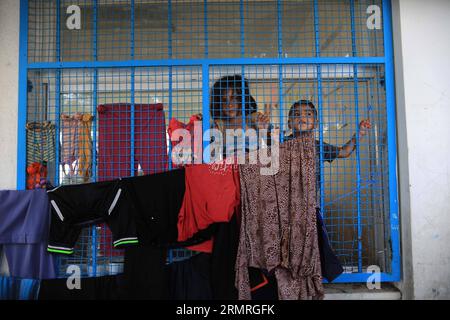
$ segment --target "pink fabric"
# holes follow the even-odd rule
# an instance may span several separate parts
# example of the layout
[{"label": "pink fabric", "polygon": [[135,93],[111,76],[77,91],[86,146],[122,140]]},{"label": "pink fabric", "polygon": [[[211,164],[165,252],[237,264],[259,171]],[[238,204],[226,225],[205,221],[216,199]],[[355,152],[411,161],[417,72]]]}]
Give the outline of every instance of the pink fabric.
[{"label": "pink fabric", "polygon": [[[98,181],[110,180],[115,178],[131,176],[131,105],[126,103],[100,105],[97,107],[98,115]],[[165,123],[165,118],[162,104],[135,104],[134,136],[135,144],[134,154],[135,158],[134,165],[134,175],[143,174],[151,174],[168,170],[168,162]],[[123,252],[112,249],[112,236],[109,228],[103,225],[100,233],[102,250],[104,255],[120,256]],[[143,172],[138,172],[138,165],[140,165]]]},{"label": "pink fabric", "polygon": [[[99,181],[112,179],[120,177],[131,176],[130,168],[131,156],[131,104],[115,104],[99,105],[97,109],[98,111],[98,173]],[[150,174],[160,172],[167,170],[168,161],[165,128],[165,118],[162,104],[135,104],[135,116],[134,133],[135,145],[134,154],[135,158],[134,165],[134,175],[138,174],[138,164],[140,164],[144,174]]]}]

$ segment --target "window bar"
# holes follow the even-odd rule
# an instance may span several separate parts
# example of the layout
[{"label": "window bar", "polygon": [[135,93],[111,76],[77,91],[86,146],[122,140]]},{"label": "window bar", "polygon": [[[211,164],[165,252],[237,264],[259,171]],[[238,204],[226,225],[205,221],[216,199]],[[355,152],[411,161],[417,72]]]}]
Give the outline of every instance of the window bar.
[{"label": "window bar", "polygon": [[208,7],[207,0],[204,0],[204,9],[203,7],[204,13],[204,17],[203,21],[204,25],[204,57],[207,58],[208,58],[209,53],[208,40]]},{"label": "window bar", "polygon": [[135,0],[131,0],[131,19],[130,45],[130,54],[131,60],[134,60],[135,54]]},{"label": "window bar", "polygon": [[[210,163],[210,154],[205,152],[207,149],[210,140],[204,140],[204,135],[210,128],[210,118],[209,105],[210,101],[209,92],[209,80],[210,64],[207,62],[203,62],[202,65],[202,131],[203,135],[202,140],[202,158],[204,163]],[[205,28],[204,32],[205,46],[205,54],[207,59],[209,53],[209,49],[208,18],[208,11],[207,0],[204,0],[204,24]]]},{"label": "window bar", "polygon": [[27,69],[65,69],[88,68],[128,68],[132,66],[137,67],[160,66],[197,66],[205,63],[211,65],[221,65],[225,66],[230,65],[268,65],[281,64],[285,65],[302,64],[307,64],[311,65],[320,64],[385,64],[385,57],[368,57],[364,58],[344,57],[308,57],[306,58],[300,57],[294,58],[259,58],[255,64],[255,58],[242,58],[236,59],[232,58],[202,59],[181,59],[143,60],[121,61],[104,61],[62,62],[58,63],[52,62],[44,62],[30,63]]},{"label": "window bar", "polygon": [[[372,225],[370,230],[373,230],[373,241],[372,245],[373,251],[371,259],[378,262],[379,251],[379,235],[377,221],[377,212],[379,212],[378,205],[380,203],[379,198],[380,200],[378,189],[375,189],[378,184],[379,179],[378,174],[378,162],[377,147],[379,143],[374,133],[377,128],[375,124],[372,133],[368,134],[369,162],[370,169],[368,179],[372,187],[369,188],[370,192],[370,196],[371,214],[370,221]],[[378,77],[378,68],[376,68],[374,80],[364,81],[365,87],[365,94],[369,102],[367,108],[367,116],[370,117],[372,108],[374,108],[374,86]],[[369,221],[369,216],[366,217]],[[379,120],[375,120],[379,123]],[[377,113],[378,117],[379,113]]]},{"label": "window bar", "polygon": [[[97,123],[96,110],[98,103],[98,70],[96,67],[93,71],[93,87],[92,85],[93,91],[93,113],[94,117],[92,125],[93,129],[92,130],[93,134],[92,153],[93,154],[92,159],[92,181],[95,182],[97,181],[97,146],[96,148],[97,142]],[[98,57],[97,46],[97,34],[98,30],[97,29],[98,5],[97,0],[94,0],[93,13],[93,32],[92,36],[93,50],[92,55],[93,53],[93,60],[97,61]]]},{"label": "window bar", "polygon": [[[284,141],[283,126],[284,126],[283,117],[283,65],[279,63],[278,67],[279,87],[279,97],[278,101],[279,111],[279,121],[280,135],[279,139],[281,143]],[[283,53],[282,40],[282,4],[281,0],[277,0],[277,28],[278,50],[278,58],[282,58]]]},{"label": "window bar", "polygon": [[[56,186],[60,184],[60,172],[61,168],[60,166],[59,149],[60,139],[61,141],[60,132],[60,93],[61,69],[56,69],[55,74],[56,77],[55,82],[55,129],[56,140],[57,142],[55,145],[55,167],[57,168],[55,174],[55,178],[54,182]],[[61,9],[60,4],[60,0],[56,0],[56,59],[57,63],[61,61],[60,52],[60,11]]]},{"label": "window bar", "polygon": [[[55,80],[55,143],[55,172],[54,185],[57,186],[60,184],[60,173],[61,167],[59,154],[61,153],[59,149],[61,140],[60,133],[60,109],[61,73],[61,69],[56,69],[55,74],[56,79]],[[61,9],[60,4],[60,0],[56,0],[56,44],[55,42],[56,59],[57,62],[61,62],[60,51],[60,11]],[[62,258],[58,256],[57,263],[58,271],[62,263]]]},{"label": "window bar", "polygon": [[[210,68],[208,63],[203,63],[202,66],[202,132],[203,134],[210,129],[209,94],[209,76]],[[203,6],[204,14],[204,31],[205,53],[205,58],[207,59],[209,55],[209,44],[208,21],[208,0],[204,0],[204,8]],[[202,159],[204,163],[210,163],[210,155],[203,152],[205,151],[209,141],[204,141],[203,136],[202,139]]]},{"label": "window bar", "polygon": [[[173,59],[172,38],[172,1],[170,0],[168,2],[168,55],[169,59]],[[172,80],[173,73],[172,66],[168,66],[169,87],[168,94],[169,104],[169,108],[168,112],[169,122],[172,118],[173,114],[173,97],[172,93],[173,85],[173,78]],[[172,168],[172,144],[169,140],[168,146],[169,145],[168,167],[170,171]],[[172,250],[169,250],[170,254],[169,255],[169,262],[171,262],[172,256]]]},{"label": "window bar", "polygon": [[[244,35],[245,30],[244,9],[244,1],[240,0],[240,4],[239,8],[240,14],[240,50],[241,58],[245,58],[245,33]],[[245,96],[245,83],[241,80],[241,90],[243,97],[241,104],[241,109],[242,129],[244,130],[244,134],[242,140],[242,152],[245,153],[245,140],[246,140],[245,136],[246,122],[245,105],[245,101],[250,98]],[[245,67],[243,64],[241,67],[241,72],[242,80],[244,80],[245,76]]]},{"label": "window bar", "polygon": [[[356,142],[356,154],[357,166],[356,170],[357,180],[357,222],[358,260],[358,272],[361,273],[362,271],[362,235],[361,212],[361,169],[360,154],[359,131],[359,95],[358,84],[358,71],[357,66],[355,63],[353,66],[354,92],[355,112],[355,125],[357,129],[357,132],[355,136]],[[354,0],[350,0],[351,31],[352,39],[352,56],[355,57],[357,56],[356,38],[355,23],[355,19]]]},{"label": "window bar", "polygon": [[[131,67],[130,83],[131,89],[130,95],[131,94],[130,100],[131,105],[130,116],[130,154],[131,152],[130,159],[130,176],[135,176],[135,165],[136,167],[135,160],[135,67]],[[131,29],[130,50],[130,54],[133,61],[134,58],[134,30],[135,24],[134,17],[134,0],[131,0]]]},{"label": "window bar", "polygon": [[[321,213],[325,216],[324,197],[324,184],[323,159],[323,124],[322,101],[322,77],[321,66],[319,63],[316,68],[317,72],[317,81],[318,87],[317,98],[318,96],[317,108],[319,119],[319,138],[320,150],[319,154],[320,162],[320,203]],[[314,14],[314,22],[315,44],[315,54],[317,58],[320,58],[320,43],[319,20],[319,13],[318,0],[314,0],[313,8]]]},{"label": "window bar", "polygon": [[202,100],[203,104],[202,115],[202,129],[203,135],[202,139],[203,149],[202,147],[203,153],[203,163],[210,163],[210,154],[205,150],[210,150],[208,147],[209,143],[209,139],[205,139],[204,133],[208,132],[210,129],[210,118],[209,105],[210,101],[209,92],[209,76],[210,68],[209,64],[205,63],[202,66]]},{"label": "window bar", "polygon": [[[386,204],[384,200],[385,195],[386,186],[386,182],[383,177],[384,175],[385,161],[383,155],[383,151],[384,147],[381,146],[382,137],[381,133],[386,131],[381,124],[384,122],[385,116],[383,116],[379,110],[377,113],[377,122],[375,126],[374,125],[377,135],[376,142],[378,147],[377,148],[377,176],[380,182],[380,186],[378,192],[379,197],[384,201],[379,201],[379,206],[380,214],[382,219],[383,255],[383,265],[386,266],[388,265],[389,254],[388,254],[386,249],[387,247],[386,242],[388,238],[388,233],[389,227],[385,225],[386,219]],[[376,70],[377,74],[375,85],[377,100],[378,109],[384,105],[380,96],[384,89],[381,83],[381,75],[383,71],[382,66],[377,66]]]},{"label": "window bar", "polygon": [[[168,35],[168,58],[171,59],[173,58],[172,39],[172,1],[168,0],[168,31],[167,29]],[[169,122],[172,117],[173,105],[173,98],[172,91],[173,87],[172,70],[171,64],[168,68],[169,92],[168,91],[169,98],[168,96],[169,102],[169,110],[168,112]],[[169,146],[168,167],[170,171],[172,168],[172,144],[170,140],[168,144]],[[173,260],[173,256],[174,250],[170,248],[167,252],[167,262],[172,264]]]},{"label": "window bar", "polygon": [[[27,78],[28,72],[27,68],[28,62],[28,18],[29,20],[28,11],[28,0],[21,0],[20,5],[20,33],[19,37],[20,41],[19,70],[20,73],[19,77],[20,81],[19,84],[19,95],[18,100],[19,104],[18,115],[18,141],[17,150],[18,154],[17,163],[17,189],[22,190],[26,189],[26,152],[26,132],[27,108],[27,100],[28,96],[27,91]],[[59,161],[57,157],[55,161]]]},{"label": "window bar", "polygon": [[389,169],[388,168],[389,184],[389,206],[390,216],[389,214],[391,232],[390,239],[392,254],[391,272],[395,281],[399,281],[401,277],[400,268],[399,226],[397,190],[396,170],[397,166],[396,126],[395,97],[394,68],[392,34],[392,23],[391,0],[383,0],[383,17],[384,39],[385,73],[386,100],[387,112],[387,123],[388,137],[387,142]]},{"label": "window bar", "polygon": [[[98,29],[98,20],[97,22],[98,14],[98,0],[94,0],[93,13],[93,33],[92,37],[93,45],[93,52],[92,52],[94,61],[97,61],[98,57],[97,45],[98,43],[98,37],[97,33]],[[97,229],[94,225],[91,232],[92,240],[92,258],[93,276],[95,277],[97,273]],[[93,140],[92,147],[93,151],[92,164],[92,173],[93,181],[97,181],[96,168],[96,152],[97,118],[95,117],[93,121]],[[96,110],[98,97],[97,95],[98,85],[98,72],[97,68],[94,69],[93,90],[93,114],[96,114]]]}]

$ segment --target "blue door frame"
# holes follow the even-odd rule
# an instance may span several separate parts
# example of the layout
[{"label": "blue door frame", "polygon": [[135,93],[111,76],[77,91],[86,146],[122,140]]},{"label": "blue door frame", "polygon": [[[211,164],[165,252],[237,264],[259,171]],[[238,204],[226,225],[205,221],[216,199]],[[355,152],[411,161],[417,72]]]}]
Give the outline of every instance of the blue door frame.
[{"label": "blue door frame", "polygon": [[[26,133],[25,129],[27,114],[27,74],[29,70],[38,69],[53,69],[57,71],[57,77],[61,69],[82,68],[118,68],[122,67],[129,68],[133,71],[135,67],[169,66],[169,71],[172,66],[198,66],[202,68],[203,75],[203,112],[205,129],[209,122],[209,73],[210,67],[218,65],[278,65],[281,73],[281,66],[292,64],[306,64],[317,65],[319,75],[321,65],[332,64],[352,64],[356,73],[357,65],[368,64],[381,64],[385,66],[385,77],[388,141],[390,221],[390,242],[392,257],[390,268],[391,273],[381,273],[380,278],[381,282],[396,282],[401,280],[399,213],[397,183],[397,159],[396,126],[394,71],[392,35],[391,0],[383,0],[384,57],[362,57],[334,58],[322,58],[319,51],[317,26],[318,22],[317,8],[319,0],[314,0],[316,39],[316,57],[302,58],[282,58],[280,54],[278,58],[273,58],[193,59],[132,60],[122,61],[96,61],[96,40],[94,40],[94,61],[84,62],[54,62],[28,63],[28,0],[20,0],[20,32],[19,71],[18,143],[17,152],[17,189],[21,190],[25,189],[26,173]],[[333,282],[337,283],[344,283],[367,282],[372,273],[363,272],[360,265],[360,272],[343,274]],[[279,54],[281,51],[281,24],[278,22],[279,44]],[[134,97],[134,81],[132,76],[131,96]],[[59,46],[59,32],[57,32],[57,53]],[[319,93],[321,84],[320,75],[318,77]],[[171,53],[170,46],[171,40],[169,36],[169,58]],[[205,28],[205,39],[207,39],[207,28]],[[207,10],[207,0],[203,5]],[[134,27],[134,14],[131,21]],[[96,38],[96,28],[94,28],[94,37]],[[93,248],[96,249],[94,233],[94,241]],[[207,58],[208,49],[206,46],[205,50]],[[55,91],[58,97],[58,86]],[[130,41],[134,42],[133,34]],[[319,111],[320,109],[320,94],[319,96]],[[134,0],[130,3],[134,7]],[[281,0],[278,0],[279,9]]]}]

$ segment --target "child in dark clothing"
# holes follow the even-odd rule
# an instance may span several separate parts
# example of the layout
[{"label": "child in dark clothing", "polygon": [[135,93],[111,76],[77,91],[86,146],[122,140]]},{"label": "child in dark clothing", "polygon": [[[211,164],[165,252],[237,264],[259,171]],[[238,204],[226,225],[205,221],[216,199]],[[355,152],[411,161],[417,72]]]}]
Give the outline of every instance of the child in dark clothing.
[{"label": "child in dark clothing", "polygon": [[[304,132],[314,130],[317,124],[317,111],[313,103],[308,100],[299,100],[292,105],[289,111],[288,120],[288,126],[292,133],[291,135],[285,137],[286,140],[298,137]],[[330,163],[337,158],[348,158],[356,148],[356,132],[347,143],[340,147],[323,142],[323,153],[322,160]],[[318,191],[320,187],[320,142],[316,139],[316,164],[317,186]],[[359,139],[360,140],[364,137],[371,128],[370,120],[366,119],[360,122],[358,131]]]},{"label": "child in dark clothing", "polygon": [[[308,100],[299,100],[292,105],[289,111],[288,127],[292,130],[292,134],[286,137],[287,139],[299,137],[302,133],[302,132],[314,130],[316,128],[317,120],[317,111],[313,103]],[[356,148],[356,132],[349,141],[341,147],[339,147],[325,143],[323,143],[323,160],[326,161],[331,162],[337,158],[348,158]],[[371,128],[370,120],[366,119],[360,122],[358,131],[359,139],[363,138]],[[320,149],[320,145],[319,141],[316,141],[317,155],[319,155]]]}]

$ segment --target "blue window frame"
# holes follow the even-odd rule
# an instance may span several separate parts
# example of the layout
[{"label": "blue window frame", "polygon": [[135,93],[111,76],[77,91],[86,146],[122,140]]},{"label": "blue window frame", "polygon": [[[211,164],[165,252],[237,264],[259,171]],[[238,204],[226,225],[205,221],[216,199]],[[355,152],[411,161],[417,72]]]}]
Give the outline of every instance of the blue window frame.
[{"label": "blue window frame", "polygon": [[[365,282],[372,273],[366,271],[369,265],[380,265],[381,281],[400,281],[399,221],[396,166],[396,132],[391,11],[391,0],[328,0],[282,1],[124,0],[21,0],[20,33],[18,165],[18,189],[25,189],[27,164],[32,160],[25,127],[28,122],[51,121],[55,129],[54,160],[48,163],[48,176],[55,185],[79,182],[74,176],[67,176],[61,161],[67,129],[61,120],[61,115],[79,112],[92,114],[90,165],[89,182],[103,179],[99,175],[97,105],[111,103],[126,103],[130,105],[130,134],[127,163],[131,175],[136,174],[136,154],[139,142],[135,141],[137,122],[135,105],[142,103],[163,103],[166,122],[173,117],[186,121],[191,114],[202,112],[204,130],[210,127],[209,101],[212,84],[223,75],[242,74],[247,78],[260,110],[269,114],[272,122],[282,130],[281,141],[289,131],[288,112],[292,103],[301,98],[312,99],[318,110],[317,138],[320,143],[320,157],[322,161],[324,141],[340,146],[355,132],[361,119],[369,117],[374,127],[365,140],[356,139],[358,147],[350,159],[335,160],[331,165],[321,161],[320,203],[333,247],[342,261],[346,271],[336,282]],[[61,260],[62,275],[67,264],[80,264],[84,276],[120,273],[123,256],[120,251],[104,251],[109,239],[102,226],[87,228],[80,237],[75,255]],[[80,29],[70,29],[66,23],[73,13],[66,8],[76,4],[80,10]],[[370,5],[380,9],[382,24],[377,28],[368,28],[367,20],[377,12],[367,10]],[[170,251],[169,260],[176,260],[183,252]]]}]

